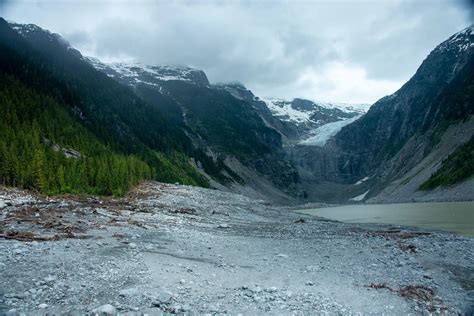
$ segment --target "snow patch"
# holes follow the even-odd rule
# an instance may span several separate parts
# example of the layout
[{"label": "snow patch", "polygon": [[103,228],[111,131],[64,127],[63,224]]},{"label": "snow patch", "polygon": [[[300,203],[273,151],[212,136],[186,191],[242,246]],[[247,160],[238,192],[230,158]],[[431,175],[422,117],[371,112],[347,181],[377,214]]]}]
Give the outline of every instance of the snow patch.
[{"label": "snow patch", "polygon": [[190,74],[196,71],[195,69],[185,66],[170,66],[166,65],[162,66],[152,66],[146,65],[136,62],[125,63],[123,62],[114,62],[116,63],[105,64],[121,75],[127,77],[137,77],[145,75],[150,75],[156,80],[166,81],[175,80],[191,82]]},{"label": "snow patch", "polygon": [[364,177],[364,178],[356,182],[354,185],[359,185],[366,181],[370,179],[370,177]]},{"label": "snow patch", "polygon": [[345,112],[357,112],[362,114],[367,112],[371,106],[371,104],[361,104],[340,103],[326,102],[314,102],[318,105],[329,109],[338,109]]},{"label": "snow patch", "polygon": [[307,111],[294,109],[290,101],[279,99],[261,99],[267,106],[272,113],[273,116],[289,121],[299,124],[304,123],[310,121],[310,118],[313,113],[312,111]]},{"label": "snow patch", "polygon": [[364,200],[366,196],[369,192],[371,190],[367,190],[366,192],[362,194],[355,197],[349,199],[349,201],[356,201],[358,202]]},{"label": "snow patch", "polygon": [[474,24],[468,27],[450,37],[449,39],[439,45],[436,49],[439,51],[454,50],[458,53],[465,51],[474,47]]}]

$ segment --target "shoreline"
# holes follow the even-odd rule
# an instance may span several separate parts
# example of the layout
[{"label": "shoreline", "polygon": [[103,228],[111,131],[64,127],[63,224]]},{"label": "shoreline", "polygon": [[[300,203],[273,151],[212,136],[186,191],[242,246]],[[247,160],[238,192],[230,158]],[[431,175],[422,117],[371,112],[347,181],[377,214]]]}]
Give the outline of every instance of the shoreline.
[{"label": "shoreline", "polygon": [[319,312],[349,314],[366,313],[412,314],[433,312],[470,314],[474,309],[474,239],[449,233],[426,231],[395,225],[373,224],[351,224],[320,219],[239,195],[206,189],[149,182],[141,185],[124,198],[61,197],[45,198],[16,189],[0,188],[0,200],[10,199],[8,205],[0,211],[4,234],[10,233],[10,239],[1,238],[0,279],[0,313],[82,313],[99,312],[108,309],[114,313],[143,314],[181,313],[216,314],[286,314]]},{"label": "shoreline", "polygon": [[[346,223],[361,224],[388,224],[427,230],[448,232],[468,237],[474,237],[474,222],[468,218],[474,214],[470,210],[474,209],[474,202],[433,202],[411,203],[381,204],[361,204],[341,205],[322,208],[312,208],[297,210],[293,210],[300,213],[312,215]],[[451,212],[457,212],[459,218],[444,215],[449,209]]]}]

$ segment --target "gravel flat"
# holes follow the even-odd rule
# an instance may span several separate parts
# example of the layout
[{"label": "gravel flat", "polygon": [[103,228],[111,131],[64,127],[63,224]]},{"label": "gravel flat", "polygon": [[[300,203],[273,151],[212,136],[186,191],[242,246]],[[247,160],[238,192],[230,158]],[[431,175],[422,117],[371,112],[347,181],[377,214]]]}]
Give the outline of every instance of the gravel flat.
[{"label": "gravel flat", "polygon": [[174,313],[179,314],[238,314],[303,315],[323,312],[345,314],[421,314],[426,313],[473,314],[474,308],[474,239],[453,234],[387,225],[361,224],[346,224],[301,214],[264,202],[229,193],[198,188],[149,182],[142,185],[122,199],[83,197],[46,198],[20,190],[0,188],[1,237],[0,244],[0,314],[125,314],[130,315]]}]

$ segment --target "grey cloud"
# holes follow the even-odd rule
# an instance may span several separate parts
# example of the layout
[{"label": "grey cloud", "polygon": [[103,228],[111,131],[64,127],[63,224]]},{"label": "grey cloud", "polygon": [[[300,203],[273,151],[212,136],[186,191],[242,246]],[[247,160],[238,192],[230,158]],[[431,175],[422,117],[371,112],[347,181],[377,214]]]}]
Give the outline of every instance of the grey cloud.
[{"label": "grey cloud", "polygon": [[[282,97],[306,96],[315,99],[332,98],[336,101],[371,102],[395,89],[411,76],[423,59],[434,46],[469,23],[469,14],[465,8],[471,0],[445,1],[440,0],[411,2],[402,0],[329,2],[315,1],[196,1],[141,1],[36,2],[34,6],[26,0],[9,3],[8,15],[11,20],[35,23],[64,35],[72,44],[85,53],[109,60],[134,58],[145,63],[166,64],[185,64],[205,70],[212,82],[239,81],[261,94]],[[349,78],[357,78],[359,82],[353,84]]]}]

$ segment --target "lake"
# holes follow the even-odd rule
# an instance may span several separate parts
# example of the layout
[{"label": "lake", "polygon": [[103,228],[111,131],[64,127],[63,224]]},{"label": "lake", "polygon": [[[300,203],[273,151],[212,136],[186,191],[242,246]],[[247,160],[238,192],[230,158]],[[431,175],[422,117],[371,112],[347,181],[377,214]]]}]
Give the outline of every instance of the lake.
[{"label": "lake", "polygon": [[474,202],[435,202],[431,203],[414,203],[392,204],[358,205],[348,205],[332,207],[313,209],[298,210],[297,212],[324,217],[326,218],[349,223],[379,223],[412,226],[449,231],[468,236],[474,236]]}]

